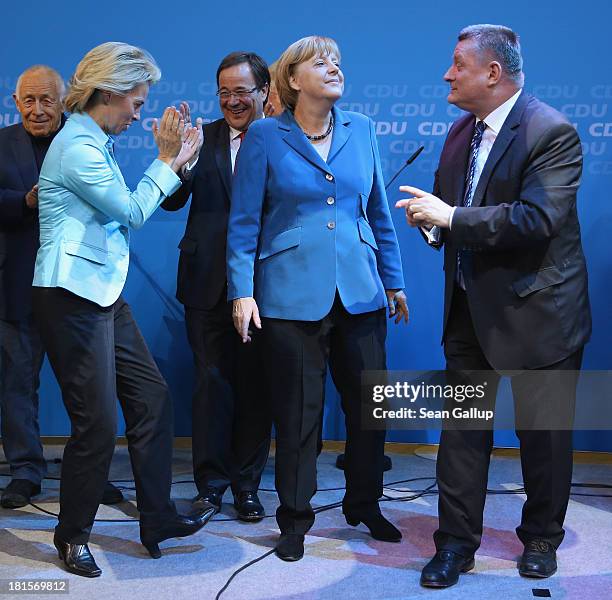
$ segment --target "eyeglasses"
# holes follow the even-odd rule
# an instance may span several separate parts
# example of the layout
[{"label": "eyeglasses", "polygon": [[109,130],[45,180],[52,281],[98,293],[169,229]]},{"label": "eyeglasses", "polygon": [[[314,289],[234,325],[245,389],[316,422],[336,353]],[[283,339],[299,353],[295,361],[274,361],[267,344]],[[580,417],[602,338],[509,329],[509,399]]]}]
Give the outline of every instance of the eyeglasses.
[{"label": "eyeglasses", "polygon": [[233,96],[239,100],[244,99],[259,89],[257,86],[249,90],[241,89],[232,91],[224,89],[221,90],[217,90],[216,94],[220,99],[225,100],[229,100]]}]

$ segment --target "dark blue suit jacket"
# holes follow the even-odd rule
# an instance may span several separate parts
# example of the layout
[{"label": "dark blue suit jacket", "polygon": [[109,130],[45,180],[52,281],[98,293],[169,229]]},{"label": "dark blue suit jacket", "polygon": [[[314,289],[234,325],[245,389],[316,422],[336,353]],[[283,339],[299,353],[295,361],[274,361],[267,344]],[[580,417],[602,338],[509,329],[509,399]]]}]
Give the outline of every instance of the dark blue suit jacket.
[{"label": "dark blue suit jacket", "polygon": [[489,363],[496,369],[533,369],[551,365],[562,360],[584,346],[591,334],[591,321],[586,264],[582,248],[576,201],[582,169],[582,152],[579,138],[575,130],[561,113],[523,92],[509,114],[491,149],[476,188],[471,208],[462,207],[469,150],[475,119],[473,115],[462,116],[451,128],[442,152],[434,186],[434,194],[456,207],[451,230],[442,230],[445,249],[445,328],[448,322],[455,279],[457,248],[469,249],[469,268],[463,270],[471,316],[478,341]]},{"label": "dark blue suit jacket", "polygon": [[29,315],[31,311],[31,289],[34,265],[39,242],[38,211],[27,208],[24,195],[38,182],[39,174],[31,141],[22,123],[0,129],[0,320],[17,320]]},{"label": "dark blue suit jacket", "polygon": [[398,289],[404,286],[399,248],[385,193],[376,138],[372,121],[363,115],[334,109],[334,130],[328,159],[324,161],[306,138],[288,110],[277,118],[259,120],[252,124],[242,144],[235,169],[228,237],[228,298],[255,296],[261,316],[284,319],[314,321],[322,319],[331,309],[337,289],[345,309],[354,315],[384,308],[387,303],[384,289]]},{"label": "dark blue suit jacket", "polygon": [[179,244],[180,251],[176,298],[185,306],[201,309],[209,309],[215,306],[226,293],[226,240],[230,203],[232,176],[229,140],[229,128],[224,118],[204,126],[205,141],[191,179],[165,200],[161,205],[164,210],[174,211],[183,207],[191,195],[191,204],[185,234]]}]

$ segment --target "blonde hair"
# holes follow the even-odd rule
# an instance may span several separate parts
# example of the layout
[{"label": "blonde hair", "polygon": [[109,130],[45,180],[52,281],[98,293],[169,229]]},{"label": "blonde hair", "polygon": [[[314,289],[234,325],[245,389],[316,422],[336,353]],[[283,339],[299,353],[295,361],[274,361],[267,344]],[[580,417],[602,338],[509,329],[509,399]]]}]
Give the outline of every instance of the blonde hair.
[{"label": "blonde hair", "polygon": [[146,50],[122,42],[108,42],[95,47],[87,53],[77,66],[76,70],[69,83],[69,90],[65,100],[66,110],[70,112],[83,112],[97,90],[107,91],[124,96],[140,84],[147,83],[152,84],[157,82],[161,77],[161,72],[154,59]]},{"label": "blonde hair", "polygon": [[15,94],[19,100],[20,98],[20,88],[24,78],[29,75],[42,72],[55,79],[60,102],[62,100],[65,94],[65,84],[61,74],[53,68],[47,65],[41,64],[37,64],[29,67],[21,73],[17,80],[15,90]]},{"label": "blonde hair", "polygon": [[268,68],[272,82],[276,79],[277,75],[277,71],[278,65],[279,60],[277,60],[270,64]]},{"label": "blonde hair", "polygon": [[335,41],[331,38],[320,36],[309,36],[301,39],[290,45],[283,53],[276,63],[275,75],[273,79],[282,105],[289,110],[294,111],[299,95],[299,91],[292,89],[290,82],[295,70],[296,66],[316,56],[326,56],[334,53],[340,61],[340,51]]}]

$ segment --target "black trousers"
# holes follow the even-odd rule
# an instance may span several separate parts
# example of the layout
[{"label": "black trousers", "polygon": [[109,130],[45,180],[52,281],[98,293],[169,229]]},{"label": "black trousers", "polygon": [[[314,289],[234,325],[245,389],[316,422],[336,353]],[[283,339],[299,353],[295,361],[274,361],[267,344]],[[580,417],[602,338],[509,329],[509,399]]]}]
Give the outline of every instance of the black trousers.
[{"label": "black trousers", "polygon": [[12,321],[0,320],[0,417],[2,442],[6,458],[9,464],[12,479],[24,479],[39,485],[46,474],[46,465],[40,440],[38,416],[39,398],[39,376],[44,356],[40,337],[30,314],[22,319]]},{"label": "black trousers", "polygon": [[194,480],[200,493],[205,493],[207,486],[212,486],[223,492],[230,485],[234,494],[244,491],[257,491],[270,448],[271,418],[268,395],[265,386],[259,336],[255,332],[251,344],[243,344],[233,325],[232,306],[224,297],[210,311],[186,307],[185,314],[188,339],[193,352],[196,378],[192,406],[192,440]]},{"label": "black trousers", "polygon": [[[493,431],[463,430],[445,429],[441,435],[437,464],[437,475],[439,491],[439,527],[434,536],[436,548],[452,550],[467,557],[472,555],[480,545],[490,457],[493,446]],[[534,539],[543,539],[558,547],[564,536],[563,524],[569,499],[573,459],[572,430],[521,430],[517,429],[520,446],[522,472],[527,499],[523,507],[521,523],[516,530],[518,537],[524,544]],[[517,423],[526,420],[523,415],[530,414],[534,406],[544,407],[554,415],[554,411],[573,414],[576,394],[577,375],[582,359],[582,348],[562,361],[538,371],[536,386],[532,376],[534,371],[512,377],[511,382]],[[491,371],[486,375],[487,387],[486,403],[493,409],[500,377],[486,360],[475,334],[465,291],[455,286],[445,338],[445,352],[448,369],[452,371],[469,370]],[[571,371],[560,378],[559,371]]]},{"label": "black trousers", "polygon": [[117,419],[116,398],[120,401],[126,424],[126,434],[135,483],[141,525],[155,526],[177,513],[170,499],[173,426],[173,413],[167,386],[155,363],[137,326],[127,303],[121,298],[107,309],[60,288],[34,288],[33,292],[33,309],[45,349],[61,390],[63,401],[71,421],[71,435],[63,454],[60,494],[60,514],[56,534],[65,542],[80,544],[87,543],[107,479],[116,439]]},{"label": "black trousers", "polygon": [[313,525],[315,516],[310,501],[317,489],[316,461],[327,364],[340,395],[346,422],[347,436],[345,454],[346,492],[343,501],[343,513],[375,514],[379,512],[378,501],[382,493],[385,432],[364,429],[361,425],[361,374],[363,370],[384,370],[386,366],[385,344],[386,334],[386,319],[384,310],[354,315],[348,313],[337,296],[330,313],[320,321],[310,322],[263,318],[263,351],[271,393],[273,417],[276,430],[276,487],[280,502],[276,515],[281,533],[306,533]]}]

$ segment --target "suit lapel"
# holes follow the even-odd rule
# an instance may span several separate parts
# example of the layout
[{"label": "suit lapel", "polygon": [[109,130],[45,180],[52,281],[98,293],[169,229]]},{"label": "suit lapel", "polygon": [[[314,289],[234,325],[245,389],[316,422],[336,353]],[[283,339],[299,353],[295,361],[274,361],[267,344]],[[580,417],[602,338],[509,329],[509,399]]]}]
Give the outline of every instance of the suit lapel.
[{"label": "suit lapel", "polygon": [[312,164],[324,171],[329,172],[328,166],[305,136],[303,132],[296,122],[291,112],[287,110],[278,117],[278,126],[285,131],[283,138],[285,142]]},{"label": "suit lapel", "polygon": [[21,178],[25,189],[29,190],[38,182],[39,174],[32,144],[24,127],[20,126],[16,131],[13,140],[12,148]]},{"label": "suit lapel", "polygon": [[232,187],[231,182],[232,173],[231,162],[229,136],[229,125],[223,120],[218,129],[214,149],[216,163],[228,198],[231,198]]},{"label": "suit lapel", "polygon": [[479,179],[472,201],[472,206],[481,206],[487,186],[493,172],[497,164],[506,152],[516,135],[516,130],[520,124],[521,118],[529,97],[524,91],[519,97],[511,110],[494,142]]},{"label": "suit lapel", "polygon": [[333,108],[334,120],[334,129],[332,135],[332,140],[329,154],[327,159],[327,163],[330,164],[334,158],[347,142],[351,135],[350,118],[342,111],[335,107]]},{"label": "suit lapel", "polygon": [[473,133],[475,118],[466,118],[465,123],[457,124],[458,130],[449,149],[449,158],[445,168],[445,172],[450,180],[449,185],[451,192],[452,205],[461,207],[465,190],[465,181],[468,164],[470,144]]}]

